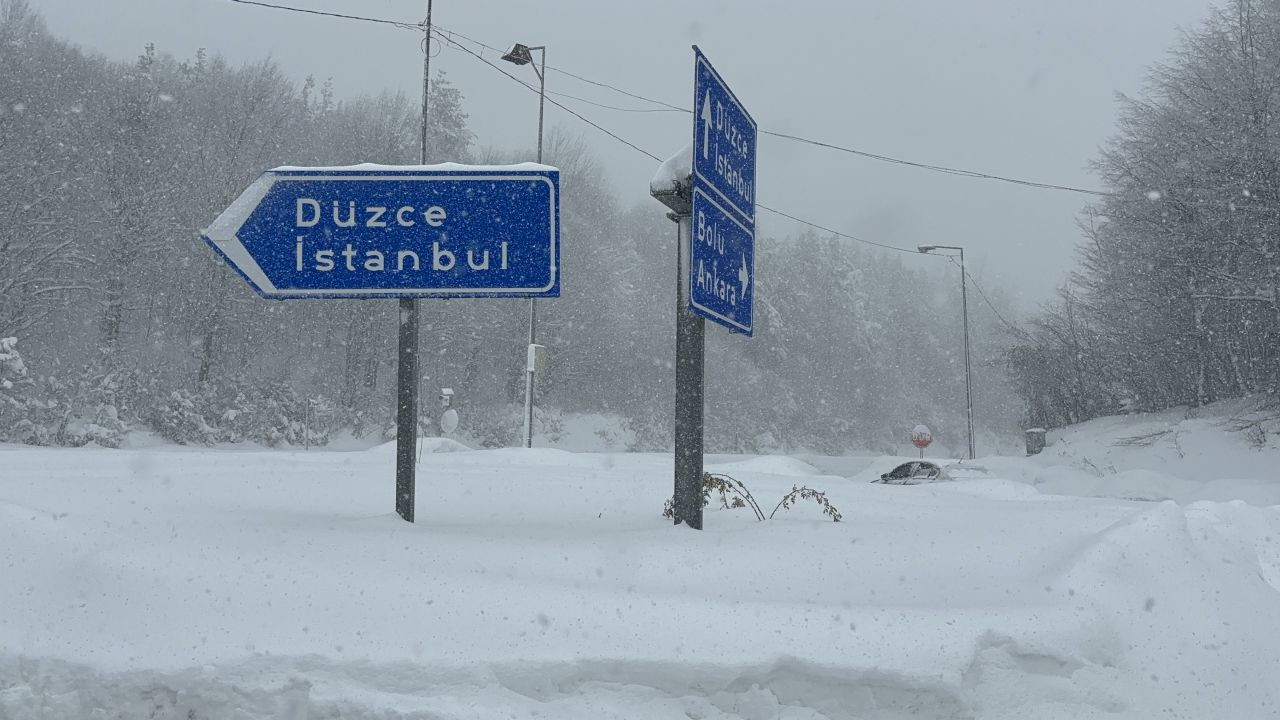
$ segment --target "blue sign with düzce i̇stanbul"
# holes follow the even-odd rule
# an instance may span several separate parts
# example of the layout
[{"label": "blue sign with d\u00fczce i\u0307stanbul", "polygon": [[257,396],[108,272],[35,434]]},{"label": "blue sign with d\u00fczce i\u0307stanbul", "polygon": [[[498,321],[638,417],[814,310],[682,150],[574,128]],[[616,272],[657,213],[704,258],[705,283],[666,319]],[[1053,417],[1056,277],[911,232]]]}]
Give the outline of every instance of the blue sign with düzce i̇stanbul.
[{"label": "blue sign with d\u00fczce i\u0307stanbul", "polygon": [[411,167],[363,165],[337,168],[279,168],[266,172],[205,230],[202,237],[265,298],[504,297],[558,297],[560,288],[559,173],[555,168],[533,164],[486,167],[449,164]]}]

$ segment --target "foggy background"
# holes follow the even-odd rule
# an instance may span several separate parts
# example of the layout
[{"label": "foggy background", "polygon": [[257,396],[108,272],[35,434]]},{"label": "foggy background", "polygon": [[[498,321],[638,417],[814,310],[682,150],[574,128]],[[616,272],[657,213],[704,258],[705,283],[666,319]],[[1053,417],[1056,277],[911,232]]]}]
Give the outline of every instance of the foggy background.
[{"label": "foggy background", "polygon": [[[1088,166],[1116,124],[1115,92],[1139,93],[1148,66],[1166,56],[1182,28],[1196,29],[1212,7],[1207,0],[1078,0],[1074,2],[879,0],[775,2],[598,2],[594,0],[495,2],[435,0],[433,23],[501,49],[515,42],[547,46],[547,64],[681,107],[692,106],[692,43],[701,47],[760,124],[769,129],[910,160],[1058,184],[1101,188]],[[1088,196],[941,175],[760,136],[759,201],[838,231],[901,246],[936,243],[964,246],[975,278],[1007,286],[1021,307],[1048,299],[1071,266],[1079,233],[1073,223]],[[272,57],[293,77],[332,78],[339,99],[386,89],[421,95],[421,35],[389,26],[312,16],[215,0],[36,0],[53,33],[113,58],[130,61],[148,41],[182,59],[203,47],[236,63]],[[463,52],[437,46],[432,61],[465,94],[468,123],[478,146],[532,152],[536,138],[537,97]],[[547,104],[547,123],[584,136],[625,204],[648,204],[647,182],[658,164]],[[559,97],[555,98],[662,158],[674,153],[691,137],[691,120],[686,114],[613,112]],[[281,4],[416,23],[425,18],[425,0],[298,0]],[[546,89],[624,108],[654,107],[550,71]],[[797,233],[795,224],[761,212],[761,234]],[[484,56],[536,85],[531,68],[508,65],[486,50]]]},{"label": "foggy background", "polygon": [[[1280,333],[1280,276],[1272,273],[1277,202],[1268,122],[1244,111],[1270,102],[1263,51],[1272,6],[1241,0],[1214,17],[1205,3],[1085,4],[1028,9],[1016,4],[859,6],[704,4],[696,8],[579,4],[484,6],[440,0],[434,18],[429,160],[498,163],[533,160],[538,116],[533,71],[497,59],[512,41],[549,46],[547,162],[563,169],[563,297],[538,304],[550,365],[539,387],[540,435],[553,442],[568,414],[604,416],[632,450],[670,447],[675,230],[646,190],[655,166],[690,139],[691,43],[699,43],[765,130],[911,161],[1003,175],[1015,182],[969,178],[761,135],[757,200],[801,220],[760,213],[755,339],[708,332],[708,445],[713,451],[896,449],[917,422],[933,426],[942,453],[961,446],[964,423],[963,327],[954,262],[914,252],[919,243],[967,248],[978,447],[1011,449],[1027,426],[1064,424],[1126,409],[1157,409],[1276,389],[1273,334]],[[0,154],[1,212],[0,337],[16,337],[1,357],[20,442],[113,444],[132,427],[148,427],[177,442],[323,442],[336,430],[376,438],[389,428],[394,384],[394,304],[353,301],[264,303],[196,237],[259,172],[275,165],[417,162],[422,63],[420,28],[306,14],[222,0],[115,3],[0,0]],[[423,387],[455,387],[469,438],[488,446],[511,444],[519,426],[527,316],[523,301],[423,302]],[[417,23],[419,3],[307,3],[306,8]]]}]

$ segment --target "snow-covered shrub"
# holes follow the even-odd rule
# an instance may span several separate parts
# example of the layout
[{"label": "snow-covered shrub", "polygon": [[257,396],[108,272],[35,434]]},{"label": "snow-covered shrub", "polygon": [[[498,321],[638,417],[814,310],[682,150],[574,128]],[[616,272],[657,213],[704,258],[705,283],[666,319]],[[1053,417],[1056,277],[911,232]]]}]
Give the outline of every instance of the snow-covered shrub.
[{"label": "snow-covered shrub", "polygon": [[670,451],[673,447],[673,436],[674,430],[670,412],[664,413],[652,410],[624,418],[624,428],[631,433],[632,439],[626,449],[631,452],[639,452]]},{"label": "snow-covered shrub", "polygon": [[144,419],[153,431],[169,441],[181,444],[198,444],[211,445],[223,440],[225,436],[223,431],[208,422],[205,413],[209,395],[199,392],[193,392],[184,388],[170,391],[154,401],[144,412]]},{"label": "snow-covered shrub", "polygon": [[563,436],[564,426],[562,414],[559,410],[551,408],[535,408],[534,421],[535,434],[546,442],[555,443],[559,442]]},{"label": "snow-covered shrub", "polygon": [[330,401],[322,397],[301,398],[286,382],[278,381],[255,387],[230,379],[221,379],[204,383],[194,390],[183,388],[169,390],[154,397],[143,418],[154,431],[172,442],[210,445],[225,442],[252,442],[272,447],[284,445],[295,446],[328,444],[330,434],[343,418]]},{"label": "snow-covered shrub", "polygon": [[[479,408],[462,411],[463,425],[459,433],[485,448],[515,447],[523,443],[525,411],[522,405],[509,404],[485,409]],[[553,409],[534,408],[534,433],[540,443],[555,443],[561,439],[563,431],[563,421],[560,411]],[[430,425],[436,427],[434,420]]]},{"label": "snow-covered shrub", "polygon": [[[371,435],[381,435],[390,425],[386,422],[379,422],[373,418],[374,414],[362,409],[357,409],[345,407],[335,407],[332,422],[332,429],[346,428],[356,439]],[[382,417],[390,413],[385,413],[377,417]]]},{"label": "snow-covered shrub", "polygon": [[131,428],[126,415],[131,412],[134,399],[137,395],[137,385],[133,373],[110,364],[93,364],[84,368],[74,382],[66,385],[59,384],[59,400],[62,411],[55,434],[59,445],[81,446],[92,442],[105,447],[120,447]]},{"label": "snow-covered shrub", "polygon": [[1255,449],[1261,450],[1266,448],[1268,440],[1268,434],[1266,428],[1260,423],[1251,426],[1245,430],[1245,438],[1249,445]]},{"label": "snow-covered shrub", "polygon": [[254,442],[272,447],[283,445],[298,446],[328,444],[334,412],[329,403],[318,398],[302,398],[285,382],[277,381],[256,389],[238,393],[232,403],[220,413],[220,423],[232,439]]},{"label": "snow-covered shrub", "polygon": [[518,445],[522,439],[523,431],[523,421],[514,406],[504,406],[503,409],[488,412],[478,411],[467,414],[464,434],[483,448],[493,448],[512,447]]},{"label": "snow-covered shrub", "polygon": [[32,444],[48,444],[49,438],[44,424],[47,406],[37,395],[37,385],[31,377],[18,350],[16,337],[0,338],[0,441],[11,441]]}]

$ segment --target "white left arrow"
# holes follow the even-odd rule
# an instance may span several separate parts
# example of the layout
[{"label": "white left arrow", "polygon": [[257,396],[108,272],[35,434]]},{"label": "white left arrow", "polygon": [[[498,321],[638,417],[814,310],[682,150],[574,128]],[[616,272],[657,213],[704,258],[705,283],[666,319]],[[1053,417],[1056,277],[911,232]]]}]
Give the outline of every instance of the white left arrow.
[{"label": "white left arrow", "polygon": [[708,159],[709,140],[709,136],[712,120],[712,115],[710,97],[710,91],[706,90],[703,101],[700,117],[704,125],[704,135],[702,145],[702,152],[704,159]]},{"label": "white left arrow", "polygon": [[742,264],[738,274],[741,290],[740,299],[745,300],[747,291],[750,284],[750,274],[745,257],[745,253],[742,256]]},{"label": "white left arrow", "polygon": [[269,297],[282,296],[258,262],[248,250],[239,236],[240,229],[262,202],[277,180],[277,173],[265,172],[256,180],[202,232],[202,238],[221,253],[231,265],[241,272],[258,293]]}]

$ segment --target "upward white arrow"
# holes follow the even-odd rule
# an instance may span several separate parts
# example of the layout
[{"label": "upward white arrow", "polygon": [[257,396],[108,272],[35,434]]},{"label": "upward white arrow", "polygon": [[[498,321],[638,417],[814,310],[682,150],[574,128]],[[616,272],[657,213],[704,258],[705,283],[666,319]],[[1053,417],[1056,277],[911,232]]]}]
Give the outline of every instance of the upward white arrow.
[{"label": "upward white arrow", "polygon": [[702,146],[702,152],[704,159],[708,158],[709,133],[712,121],[712,116],[709,89],[704,93],[704,100],[701,111],[700,116],[704,124],[704,134]]}]

